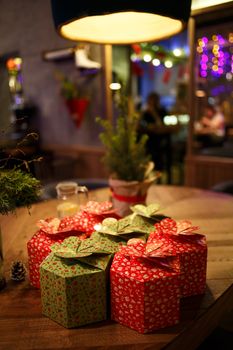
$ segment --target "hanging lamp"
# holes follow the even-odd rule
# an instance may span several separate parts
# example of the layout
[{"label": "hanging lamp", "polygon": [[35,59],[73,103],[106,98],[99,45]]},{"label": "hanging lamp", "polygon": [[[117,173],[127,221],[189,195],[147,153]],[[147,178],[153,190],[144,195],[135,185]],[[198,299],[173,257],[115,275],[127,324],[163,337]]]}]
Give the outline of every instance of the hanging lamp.
[{"label": "hanging lamp", "polygon": [[154,41],[166,38],[179,32],[183,29],[190,15],[191,0],[181,0],[177,1],[165,0],[135,0],[131,1],[123,0],[87,0],[83,1],[79,0],[51,0],[52,10],[55,26],[61,36],[74,41],[89,42],[103,44],[130,44],[134,43]]}]

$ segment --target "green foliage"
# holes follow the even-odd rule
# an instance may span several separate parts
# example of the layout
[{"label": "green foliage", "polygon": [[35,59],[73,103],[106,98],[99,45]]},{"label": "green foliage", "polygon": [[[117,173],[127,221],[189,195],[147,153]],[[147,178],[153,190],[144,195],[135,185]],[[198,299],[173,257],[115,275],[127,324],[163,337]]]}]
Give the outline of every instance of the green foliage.
[{"label": "green foliage", "polygon": [[[24,158],[25,154],[21,146],[27,145],[31,139],[37,139],[38,135],[35,133],[28,133],[25,137],[18,142],[8,157],[0,159],[0,214],[7,214],[10,212],[14,212],[17,207],[23,206],[30,207],[30,205],[38,200],[41,186],[40,181],[33,177],[30,173],[30,169],[29,164],[33,162],[38,162],[42,160],[42,157],[35,158],[31,160],[25,160]],[[12,160],[16,164],[13,168],[9,166]],[[21,170],[22,168],[26,170],[25,172]]]},{"label": "green foliage", "polygon": [[139,138],[137,132],[138,118],[134,115],[128,115],[127,101],[126,97],[121,96],[119,106],[121,113],[117,118],[116,125],[112,125],[111,121],[97,118],[97,122],[105,129],[99,135],[101,141],[106,148],[106,152],[103,160],[105,164],[110,171],[112,176],[121,180],[130,181],[140,181],[144,180],[147,167],[151,157],[147,155],[146,150],[147,135],[144,135]]},{"label": "green foliage", "polygon": [[40,184],[39,180],[35,179],[30,173],[26,173],[21,170],[17,169],[11,169],[7,170],[0,170],[0,214],[7,214],[10,212],[14,212],[17,207],[21,206],[25,206],[30,207],[31,204],[37,201],[39,194],[40,188]]},{"label": "green foliage", "polygon": [[61,85],[61,93],[63,97],[67,100],[71,100],[79,97],[79,90],[77,86],[77,84],[72,81],[62,73],[58,71],[54,73],[56,78],[60,83]]},{"label": "green foliage", "polygon": [[77,88],[77,87],[74,82],[73,82],[67,78],[66,77],[62,83],[61,92],[63,96],[66,100],[70,100],[76,98],[78,98],[79,94]]}]

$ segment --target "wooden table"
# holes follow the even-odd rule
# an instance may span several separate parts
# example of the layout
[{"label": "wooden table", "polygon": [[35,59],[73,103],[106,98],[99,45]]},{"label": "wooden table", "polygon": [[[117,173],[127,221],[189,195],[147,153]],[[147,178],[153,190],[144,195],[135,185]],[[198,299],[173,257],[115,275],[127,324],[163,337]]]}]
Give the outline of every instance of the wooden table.
[{"label": "wooden table", "polygon": [[[26,243],[34,233],[36,229],[35,223],[38,219],[47,217],[56,214],[56,200],[33,205],[28,215],[27,209],[22,208],[17,211],[17,215],[1,216],[1,226],[3,234],[6,274],[8,280],[6,289],[0,292],[0,350],[57,349],[135,349],[195,349],[209,333],[213,330],[224,313],[233,308],[233,197],[227,195],[190,188],[157,185],[150,188],[148,199],[148,203],[159,202],[163,208],[164,213],[176,219],[191,219],[195,225],[199,225],[206,236],[208,241],[208,260],[207,289],[205,295],[187,298],[182,301],[181,314],[181,322],[176,326],[159,330],[152,334],[143,335],[111,321],[102,322],[71,330],[66,329],[45,317],[41,315],[40,292],[29,285],[28,281],[17,283],[9,280],[9,269],[11,261],[19,259],[27,263]],[[92,193],[97,200],[108,200],[109,192],[106,188]]]}]

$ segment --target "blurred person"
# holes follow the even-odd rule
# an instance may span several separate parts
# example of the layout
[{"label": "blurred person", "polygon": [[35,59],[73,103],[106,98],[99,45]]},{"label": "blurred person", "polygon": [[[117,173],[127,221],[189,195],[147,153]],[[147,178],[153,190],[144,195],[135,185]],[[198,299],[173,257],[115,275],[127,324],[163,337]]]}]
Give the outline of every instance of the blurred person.
[{"label": "blurred person", "polygon": [[144,109],[142,113],[141,121],[142,125],[144,122],[148,127],[148,124],[159,125],[163,125],[163,119],[167,112],[161,105],[160,102],[160,98],[159,94],[155,92],[151,92],[147,97],[146,104],[146,108]]},{"label": "blurred person", "polygon": [[194,128],[196,136],[198,141],[200,141],[203,147],[221,146],[224,140],[225,136],[225,119],[223,114],[220,109],[212,105],[207,105],[204,109],[203,115],[198,122],[194,124]]},{"label": "blurred person", "polygon": [[160,105],[160,98],[159,94],[155,92],[151,92],[147,97],[145,109],[141,113],[141,117],[139,123],[139,134],[147,134],[148,136],[147,146],[147,150],[155,164],[156,169],[163,170],[164,166],[164,147],[165,149],[167,144],[166,135],[165,137],[167,127],[164,125],[163,120],[164,117],[167,113],[165,109]]}]

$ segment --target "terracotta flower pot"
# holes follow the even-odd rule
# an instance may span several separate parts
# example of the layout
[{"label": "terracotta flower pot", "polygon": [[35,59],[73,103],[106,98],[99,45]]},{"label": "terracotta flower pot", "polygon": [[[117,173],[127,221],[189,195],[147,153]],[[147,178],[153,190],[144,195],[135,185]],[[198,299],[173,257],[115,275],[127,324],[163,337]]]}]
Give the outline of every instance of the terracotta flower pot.
[{"label": "terracotta flower pot", "polygon": [[113,205],[116,210],[117,214],[122,217],[127,215],[131,213],[130,206],[137,204],[145,204],[148,190],[151,185],[155,181],[156,177],[152,177],[154,178],[147,179],[141,182],[137,181],[126,181],[110,178],[109,179],[109,185],[112,193],[112,197]]}]

